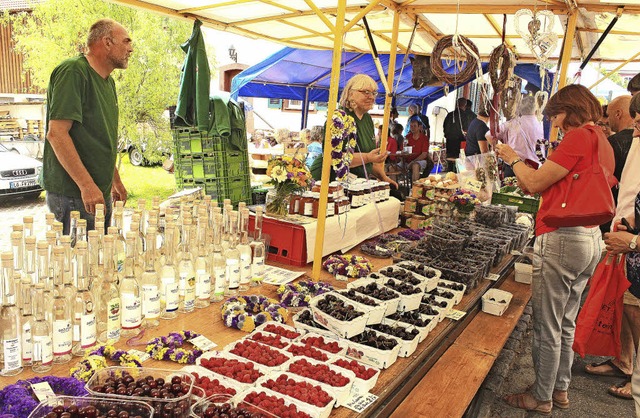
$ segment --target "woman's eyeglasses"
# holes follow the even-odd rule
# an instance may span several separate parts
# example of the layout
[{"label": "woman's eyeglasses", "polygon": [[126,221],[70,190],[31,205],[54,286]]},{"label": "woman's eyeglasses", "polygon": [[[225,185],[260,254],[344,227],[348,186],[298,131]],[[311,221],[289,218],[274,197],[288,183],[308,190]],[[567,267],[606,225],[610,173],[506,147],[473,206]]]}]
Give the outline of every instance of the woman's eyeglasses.
[{"label": "woman's eyeglasses", "polygon": [[378,92],[377,91],[361,90],[355,90],[367,96],[371,96],[375,98],[378,94]]},{"label": "woman's eyeglasses", "polygon": [[639,132],[640,130],[640,120],[636,121],[634,121],[633,124],[634,129],[638,130]]}]

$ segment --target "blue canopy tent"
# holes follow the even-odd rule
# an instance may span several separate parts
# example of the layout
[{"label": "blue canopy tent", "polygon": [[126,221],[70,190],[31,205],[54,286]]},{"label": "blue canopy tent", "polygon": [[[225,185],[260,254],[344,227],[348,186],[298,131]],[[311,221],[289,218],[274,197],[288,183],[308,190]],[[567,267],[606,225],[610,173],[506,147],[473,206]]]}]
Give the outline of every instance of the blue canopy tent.
[{"label": "blue canopy tent", "polygon": [[[261,62],[242,71],[232,81],[231,94],[234,99],[241,97],[255,97],[299,100],[303,102],[302,109],[308,109],[308,102],[328,102],[331,78],[332,50],[311,50],[286,47]],[[425,87],[416,91],[412,85],[412,64],[407,60],[400,79],[403,55],[398,55],[396,62],[395,79],[393,88],[397,88],[395,92],[395,106],[406,106],[413,103],[419,103],[424,112],[428,104],[443,96],[445,92],[443,85]],[[340,90],[344,87],[345,82],[355,74],[364,73],[370,75],[378,84],[380,93],[384,91],[371,54],[367,53],[342,52]],[[515,74],[541,89],[539,67],[535,64],[518,64],[515,68]],[[384,69],[388,68],[389,54],[380,54],[379,58]],[[453,74],[455,62],[447,63],[443,61],[443,68],[448,72]],[[302,127],[306,126],[307,112],[302,112]],[[545,86],[546,90],[550,89],[552,79],[550,74]],[[376,101],[379,105],[384,103],[384,95],[379,95]],[[485,62],[482,66],[485,73],[488,66]],[[454,91],[451,84],[449,90]]]}]

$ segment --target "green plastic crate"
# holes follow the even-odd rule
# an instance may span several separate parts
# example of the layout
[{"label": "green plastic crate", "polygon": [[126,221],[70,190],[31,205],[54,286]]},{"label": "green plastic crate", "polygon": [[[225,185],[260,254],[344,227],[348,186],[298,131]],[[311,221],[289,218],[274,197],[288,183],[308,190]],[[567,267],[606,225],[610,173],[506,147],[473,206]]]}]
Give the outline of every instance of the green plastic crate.
[{"label": "green plastic crate", "polygon": [[215,153],[219,152],[224,151],[225,148],[224,143],[222,138],[218,136],[210,136],[206,135],[208,136],[203,136],[202,141],[202,149],[204,153]]},{"label": "green plastic crate", "polygon": [[204,178],[218,178],[225,177],[225,166],[224,159],[222,153],[213,153],[211,154],[205,154],[203,159],[204,167]]},{"label": "green plastic crate", "polygon": [[234,177],[245,176],[250,174],[250,169],[248,161],[248,155],[246,151],[226,151],[223,153],[224,159],[224,164],[226,171],[224,177]]},{"label": "green plastic crate", "polygon": [[245,201],[248,204],[252,204],[252,188],[250,182],[250,178],[247,174],[242,176],[234,177],[230,177],[225,179],[225,184],[227,196],[225,197],[230,199],[234,205],[241,201]]},{"label": "green plastic crate", "polygon": [[191,156],[184,156],[178,160],[174,160],[175,171],[178,172],[181,177],[185,178],[193,178],[194,176],[193,170],[193,166],[192,162],[193,160]]},{"label": "green plastic crate", "polygon": [[212,200],[213,198],[219,202],[222,202],[226,197],[226,190],[223,183],[221,183],[216,179],[205,179],[205,194],[212,196]]},{"label": "green plastic crate", "polygon": [[494,192],[492,196],[491,203],[494,204],[501,204],[511,206],[518,206],[518,211],[528,213],[535,215],[539,208],[540,203],[539,199],[534,198],[530,197],[525,197],[514,195],[504,193]]},{"label": "green plastic crate", "polygon": [[197,156],[192,157],[192,169],[193,177],[196,178],[204,178],[205,176],[204,165],[204,157],[201,155]]}]

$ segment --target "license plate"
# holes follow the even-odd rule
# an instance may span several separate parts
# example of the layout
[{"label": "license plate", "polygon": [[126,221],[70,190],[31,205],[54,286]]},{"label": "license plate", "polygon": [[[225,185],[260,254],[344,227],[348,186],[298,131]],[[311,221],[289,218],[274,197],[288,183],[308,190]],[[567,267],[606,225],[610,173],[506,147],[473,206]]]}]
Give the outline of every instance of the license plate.
[{"label": "license plate", "polygon": [[10,188],[13,189],[27,187],[36,185],[36,180],[24,180],[22,181],[10,182]]}]

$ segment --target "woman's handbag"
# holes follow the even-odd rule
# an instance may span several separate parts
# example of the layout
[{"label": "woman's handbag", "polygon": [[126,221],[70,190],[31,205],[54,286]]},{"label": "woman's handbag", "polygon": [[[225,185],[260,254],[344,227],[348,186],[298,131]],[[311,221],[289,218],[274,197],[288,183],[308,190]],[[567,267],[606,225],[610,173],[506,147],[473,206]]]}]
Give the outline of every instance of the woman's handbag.
[{"label": "woman's handbag", "polygon": [[623,311],[623,294],[630,285],[625,276],[625,259],[624,255],[615,256],[608,253],[597,267],[593,276],[590,280],[590,286],[587,298],[577,318],[573,350],[584,358],[585,354],[600,356],[610,356],[619,357],[621,348],[620,334]]},{"label": "woman's handbag", "polygon": [[612,220],[615,212],[615,205],[611,189],[617,182],[613,176],[605,172],[599,161],[598,148],[599,138],[595,134],[594,149],[592,156],[592,166],[582,171],[572,175],[563,200],[551,207],[542,219],[543,223],[551,227],[566,227],[600,225]]}]

